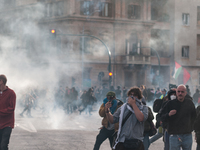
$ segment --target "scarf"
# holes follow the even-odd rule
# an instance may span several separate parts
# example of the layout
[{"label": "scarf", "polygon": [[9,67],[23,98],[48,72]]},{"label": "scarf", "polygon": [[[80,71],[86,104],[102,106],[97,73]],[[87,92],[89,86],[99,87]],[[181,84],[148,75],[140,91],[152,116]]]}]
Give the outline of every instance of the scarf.
[{"label": "scarf", "polygon": [[[114,113],[117,107],[117,100],[112,100],[111,104],[113,105],[110,107],[110,110],[111,114],[115,114]],[[103,101],[105,107],[105,104],[109,101],[106,97]]]},{"label": "scarf", "polygon": [[[121,132],[123,117],[125,109],[127,109],[133,113],[134,114],[134,111],[130,105],[126,102],[127,103],[124,103],[121,107],[121,112],[119,118],[119,127],[116,140],[115,144],[113,148],[114,150],[116,146],[119,141],[119,136]],[[136,100],[136,104],[140,111],[144,110],[143,109],[143,105],[141,101],[139,99],[135,98]],[[137,119],[135,115],[134,115],[133,124],[134,127],[137,122]],[[128,98],[125,100],[128,101]]]}]

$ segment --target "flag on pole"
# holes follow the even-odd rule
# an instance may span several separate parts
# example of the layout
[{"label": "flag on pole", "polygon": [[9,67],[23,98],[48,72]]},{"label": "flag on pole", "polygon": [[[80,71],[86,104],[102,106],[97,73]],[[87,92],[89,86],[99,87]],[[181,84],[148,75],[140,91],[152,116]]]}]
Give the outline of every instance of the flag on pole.
[{"label": "flag on pole", "polygon": [[184,84],[186,84],[190,78],[190,75],[188,71],[184,68],[183,71],[184,69],[183,76],[183,80]]},{"label": "flag on pole", "polygon": [[175,61],[175,71],[173,77],[173,78],[177,79],[182,69],[182,66]]}]

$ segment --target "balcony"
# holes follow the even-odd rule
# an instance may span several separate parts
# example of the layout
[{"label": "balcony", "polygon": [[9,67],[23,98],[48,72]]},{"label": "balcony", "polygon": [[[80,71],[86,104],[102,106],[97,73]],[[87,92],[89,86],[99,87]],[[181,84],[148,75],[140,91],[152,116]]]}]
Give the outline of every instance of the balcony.
[{"label": "balcony", "polygon": [[116,59],[116,63],[131,64],[150,64],[151,60],[151,59],[150,55],[137,54],[135,55],[117,55],[115,61]]},{"label": "balcony", "polygon": [[[145,64],[158,65],[158,59],[156,55],[149,55],[141,54],[138,54],[134,55],[118,55],[115,57],[115,61],[116,63],[129,64]],[[160,64],[166,66],[164,65],[169,65],[170,63],[170,57],[165,57],[167,56],[163,57],[161,54],[160,59]]]}]

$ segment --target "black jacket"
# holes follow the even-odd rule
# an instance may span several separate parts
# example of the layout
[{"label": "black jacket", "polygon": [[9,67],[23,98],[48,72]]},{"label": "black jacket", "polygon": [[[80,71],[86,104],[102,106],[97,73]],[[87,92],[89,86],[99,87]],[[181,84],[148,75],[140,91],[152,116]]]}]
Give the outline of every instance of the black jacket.
[{"label": "black jacket", "polygon": [[[196,116],[196,112],[195,107],[193,103],[190,99],[186,98],[185,98],[183,102],[178,101],[177,99],[169,101],[165,106],[162,111],[161,114],[161,121],[165,122],[167,123],[167,127],[169,134],[188,134],[192,132],[193,131],[193,127]],[[176,114],[172,116],[169,116],[169,112],[174,109],[177,110]]]},{"label": "black jacket", "polygon": [[194,124],[194,128],[195,132],[200,132],[200,106],[198,106],[196,110],[197,114],[197,117]]}]

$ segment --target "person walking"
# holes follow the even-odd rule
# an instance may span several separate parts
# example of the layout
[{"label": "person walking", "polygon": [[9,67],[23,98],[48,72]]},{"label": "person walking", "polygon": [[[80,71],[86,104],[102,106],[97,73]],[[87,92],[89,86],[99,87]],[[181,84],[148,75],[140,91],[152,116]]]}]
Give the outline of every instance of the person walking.
[{"label": "person walking", "polygon": [[8,147],[11,134],[12,130],[13,127],[14,129],[14,114],[16,102],[16,95],[14,91],[7,86],[6,87],[7,79],[5,75],[0,75],[0,150],[8,150]]},{"label": "person walking", "polygon": [[109,123],[106,117],[105,108],[105,104],[109,101],[111,105],[110,110],[112,114],[123,104],[121,101],[121,103],[116,100],[116,97],[115,92],[114,92],[111,91],[106,94],[106,98],[103,100],[103,104],[100,106],[99,113],[100,116],[103,117],[102,124],[103,126],[99,129],[101,129],[98,135],[97,135],[95,144],[93,150],[99,150],[101,144],[108,138],[110,143],[110,147],[112,148],[113,140],[113,136],[112,136],[114,133],[118,128],[118,123],[114,124]]},{"label": "person walking", "polygon": [[[119,129],[118,131],[116,140],[113,149],[118,150],[144,150],[143,140],[144,136],[143,137],[144,127],[144,123],[148,117],[148,107],[142,104],[142,99],[143,97],[141,91],[138,87],[132,87],[128,92],[127,96],[128,96],[126,104],[125,102],[113,115],[110,111],[111,106],[111,102],[107,102],[105,105],[105,111],[107,118],[108,119],[110,123],[115,123],[119,122]],[[124,121],[122,120],[126,120],[126,122]]]},{"label": "person walking", "polygon": [[176,94],[177,98],[168,102],[163,108],[163,112],[167,113],[163,113],[161,117],[161,121],[167,123],[167,130],[169,134],[169,149],[172,150],[178,150],[182,147],[183,150],[191,150],[192,148],[192,135],[193,127],[196,116],[196,110],[194,105],[192,101],[186,97],[187,92],[186,90],[186,86],[182,84],[180,85],[179,85],[176,91]]}]

